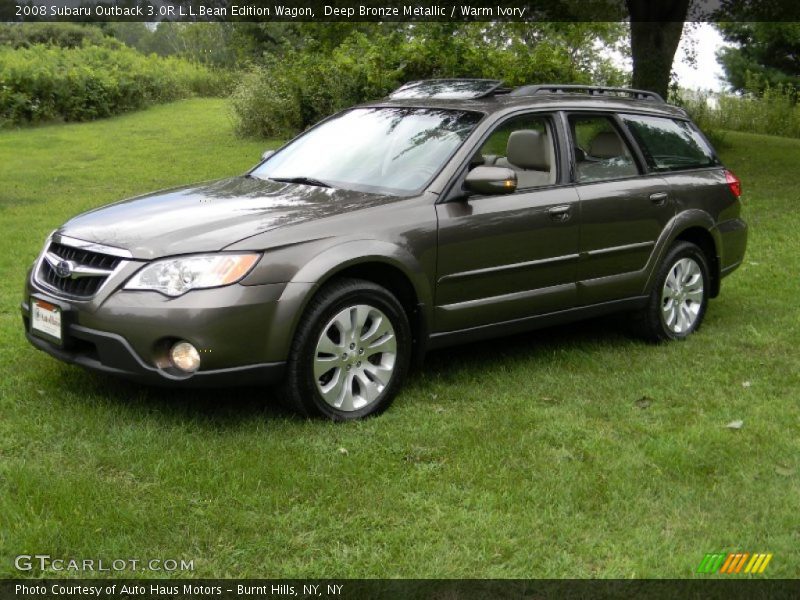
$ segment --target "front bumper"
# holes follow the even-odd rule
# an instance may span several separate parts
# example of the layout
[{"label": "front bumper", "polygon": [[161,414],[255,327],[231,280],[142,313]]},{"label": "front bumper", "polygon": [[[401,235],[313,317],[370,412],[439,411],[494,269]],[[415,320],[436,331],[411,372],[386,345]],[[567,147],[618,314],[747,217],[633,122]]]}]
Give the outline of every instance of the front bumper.
[{"label": "front bumper", "polygon": [[222,387],[238,385],[267,385],[281,381],[285,366],[285,362],[267,363],[220,369],[199,371],[189,376],[177,376],[160,369],[146,365],[122,336],[73,325],[68,328],[70,337],[80,341],[77,349],[68,350],[53,344],[26,331],[26,337],[33,346],[64,362],[78,365],[94,371],[102,372],[147,384],[186,387]]},{"label": "front bumper", "polygon": [[[282,377],[292,332],[301,301],[310,286],[304,284],[234,285],[221,288],[192,291],[178,298],[167,298],[156,292],[144,291],[107,291],[88,301],[77,301],[59,297],[41,288],[28,276],[25,297],[21,309],[27,339],[35,347],[64,362],[150,384],[195,387],[277,383]],[[30,298],[37,298],[61,307],[63,343],[57,343],[30,331]],[[182,374],[169,365],[166,355],[169,346],[177,340],[189,340],[201,353],[201,367],[196,373]]]}]

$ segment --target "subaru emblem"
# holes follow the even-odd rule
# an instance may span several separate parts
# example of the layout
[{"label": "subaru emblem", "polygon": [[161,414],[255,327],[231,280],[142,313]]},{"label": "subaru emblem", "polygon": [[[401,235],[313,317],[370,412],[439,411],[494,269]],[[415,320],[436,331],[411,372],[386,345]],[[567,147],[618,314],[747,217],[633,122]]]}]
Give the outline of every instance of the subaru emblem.
[{"label": "subaru emblem", "polygon": [[71,276],[73,271],[72,265],[69,261],[63,260],[56,265],[55,271],[58,276],[62,278],[67,278]]}]

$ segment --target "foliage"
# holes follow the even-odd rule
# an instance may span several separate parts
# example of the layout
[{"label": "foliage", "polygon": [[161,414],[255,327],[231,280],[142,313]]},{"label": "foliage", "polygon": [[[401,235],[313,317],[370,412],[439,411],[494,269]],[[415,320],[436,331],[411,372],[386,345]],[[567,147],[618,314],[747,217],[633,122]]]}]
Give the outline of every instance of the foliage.
[{"label": "foliage", "polygon": [[119,46],[118,42],[112,38],[105,36],[100,28],[95,26],[72,23],[4,23],[0,24],[0,46],[8,46],[13,48],[28,47],[40,44],[71,48],[79,47],[86,44],[114,46]]},{"label": "foliage", "polygon": [[5,126],[18,124],[47,122],[51,120],[84,121],[108,116],[154,103],[168,101],[192,95],[217,95],[223,92],[224,81],[215,73],[204,67],[176,58],[160,58],[154,55],[146,56],[123,46],[114,47],[86,45],[66,48],[55,46],[36,45],[21,48],[0,47],[0,123]]},{"label": "foliage", "polygon": [[724,94],[713,96],[701,93],[684,96],[682,104],[705,132],[720,139],[724,130],[731,130],[800,138],[800,105],[796,103],[797,97],[793,87],[774,87],[766,86],[761,95],[749,94],[742,95]]},{"label": "foliage", "polygon": [[268,57],[245,76],[233,95],[232,108],[237,130],[240,134],[266,136],[291,135],[344,107],[384,96],[403,82],[425,78],[480,77],[504,80],[509,85],[554,81],[565,82],[619,84],[624,82],[623,73],[613,68],[610,58],[598,58],[596,46],[600,41],[613,45],[619,43],[625,33],[623,25],[603,23],[544,23],[536,25],[513,23],[415,23],[401,27],[374,29],[369,37],[360,31],[353,32],[336,45],[311,43],[300,51],[288,45],[280,55]]},{"label": "foliage", "polygon": [[240,40],[237,32],[250,25],[222,22],[162,22],[155,28],[148,27],[145,23],[135,22],[116,22],[103,25],[106,31],[116,39],[145,54],[155,53],[160,56],[175,56],[213,67],[230,67],[248,58],[246,48],[242,47],[246,39]]},{"label": "foliage", "polygon": [[622,82],[622,73],[609,68],[612,62],[599,57],[595,44],[599,39],[611,46],[618,42],[625,34],[624,25],[611,23],[474,23],[428,23],[417,25],[405,32],[405,38],[400,50],[399,62],[403,65],[404,79],[410,80],[434,77],[481,77],[501,79],[509,85],[550,82],[600,83],[611,84]]},{"label": "foliage", "polygon": [[[648,345],[624,335],[625,319],[602,319],[429,354],[385,416],[358,423],[336,424],[298,419],[276,409],[266,389],[165,390],[128,383],[60,363],[26,343],[18,310],[23,279],[47,234],[77,212],[152,189],[243,173],[271,143],[234,138],[221,100],[191,99],[103,121],[0,132],[0,305],[0,557],[44,551],[58,557],[194,558],[196,570],[176,577],[375,578],[529,578],[534,577],[691,578],[705,551],[770,551],[775,555],[765,575],[784,579],[798,576],[797,510],[800,488],[799,391],[797,237],[800,226],[795,177],[800,140],[732,132],[722,160],[743,179],[745,217],[752,229],[745,264],[725,281],[699,332],[682,343]],[[160,577],[169,573],[129,571],[111,574],[123,578]],[[0,561],[0,577],[20,578],[10,559]],[[736,432],[723,427],[734,419],[745,422]],[[59,573],[36,571],[25,576],[54,577]]]},{"label": "foliage", "polygon": [[[238,22],[160,22],[156,28],[140,22],[116,22],[101,25],[106,32],[118,40],[146,54],[154,53],[160,56],[177,56],[216,67],[237,68],[243,64],[261,61],[264,56],[280,54],[287,49],[300,50],[310,44],[320,48],[332,49],[356,29],[356,25],[348,23],[307,23],[273,22],[244,23]],[[374,27],[382,27],[377,24],[359,24]]]},{"label": "foliage", "polygon": [[724,69],[727,81],[735,91],[760,93],[767,88],[785,88],[790,87],[800,91],[800,22],[730,22],[717,25],[724,38],[735,45],[721,49],[718,58]]},{"label": "foliage", "polygon": [[373,98],[381,97],[400,84],[399,72],[394,65],[386,63],[384,50],[370,43],[365,36],[358,34],[328,55],[313,53],[290,51],[280,58],[267,59],[264,65],[256,67],[246,74],[232,96],[231,102],[237,131],[241,134],[268,137],[292,135],[339,109]]}]

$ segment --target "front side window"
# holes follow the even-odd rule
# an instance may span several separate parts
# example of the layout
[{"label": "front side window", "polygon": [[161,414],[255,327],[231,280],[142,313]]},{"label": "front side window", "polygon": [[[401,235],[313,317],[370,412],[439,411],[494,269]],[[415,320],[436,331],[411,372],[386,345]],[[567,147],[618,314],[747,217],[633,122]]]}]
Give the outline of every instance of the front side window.
[{"label": "front side window", "polygon": [[609,117],[601,116],[571,115],[569,121],[575,159],[575,178],[578,183],[611,180],[635,176],[640,174],[628,145],[618,131]]},{"label": "front side window", "polygon": [[296,139],[251,172],[252,176],[265,179],[292,181],[308,181],[331,187],[394,195],[410,195],[420,192],[468,136],[482,117],[480,113],[452,110],[397,107],[360,108],[341,113]]},{"label": "front side window", "polygon": [[665,171],[712,166],[719,164],[711,148],[699,133],[690,123],[667,118],[635,115],[621,115],[642,150],[651,168],[656,170]]},{"label": "front side window", "polygon": [[551,124],[549,118],[539,115],[525,115],[509,119],[497,127],[490,135],[473,158],[471,166],[481,165],[506,167],[516,172],[518,189],[524,189],[552,185],[557,181],[557,169]]}]

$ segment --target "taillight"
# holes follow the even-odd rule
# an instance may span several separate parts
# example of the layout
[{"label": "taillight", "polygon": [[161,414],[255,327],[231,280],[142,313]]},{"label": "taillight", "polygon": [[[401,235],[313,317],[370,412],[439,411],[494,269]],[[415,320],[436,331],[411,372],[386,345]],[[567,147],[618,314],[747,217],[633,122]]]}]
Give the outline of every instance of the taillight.
[{"label": "taillight", "polygon": [[725,170],[725,175],[726,181],[731,191],[737,199],[741,196],[741,181],[734,173],[729,170]]}]

